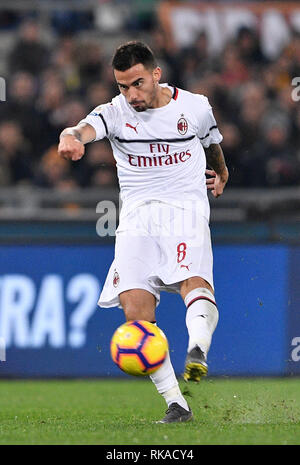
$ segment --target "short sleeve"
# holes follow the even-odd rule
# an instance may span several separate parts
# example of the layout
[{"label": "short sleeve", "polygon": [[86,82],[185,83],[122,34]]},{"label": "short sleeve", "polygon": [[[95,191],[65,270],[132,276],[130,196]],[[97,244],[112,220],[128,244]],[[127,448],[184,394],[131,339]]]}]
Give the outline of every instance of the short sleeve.
[{"label": "short sleeve", "polygon": [[114,135],[115,131],[116,113],[116,107],[111,103],[107,103],[97,107],[83,119],[78,123],[87,123],[91,125],[95,129],[96,135],[95,141],[100,140],[106,137],[111,139]]},{"label": "short sleeve", "polygon": [[203,147],[208,148],[212,144],[219,144],[223,139],[223,137],[219,131],[215,118],[213,114],[212,108],[206,96],[198,95],[199,101],[199,105],[197,109],[198,131],[197,135]]}]

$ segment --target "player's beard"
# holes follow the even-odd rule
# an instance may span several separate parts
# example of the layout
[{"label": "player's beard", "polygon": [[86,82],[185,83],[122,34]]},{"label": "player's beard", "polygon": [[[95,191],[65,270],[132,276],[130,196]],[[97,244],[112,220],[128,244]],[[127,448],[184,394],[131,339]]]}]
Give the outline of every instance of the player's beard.
[{"label": "player's beard", "polygon": [[146,102],[143,101],[139,102],[141,101],[137,102],[133,102],[130,104],[134,109],[135,111],[140,112],[146,111],[149,107],[147,106]]},{"label": "player's beard", "polygon": [[154,107],[154,103],[157,93],[157,89],[156,91],[155,85],[153,85],[153,89],[149,98],[148,104],[146,100],[140,101],[134,101],[130,102],[130,104],[134,109],[135,111],[140,112],[147,111],[145,110],[150,109]]}]

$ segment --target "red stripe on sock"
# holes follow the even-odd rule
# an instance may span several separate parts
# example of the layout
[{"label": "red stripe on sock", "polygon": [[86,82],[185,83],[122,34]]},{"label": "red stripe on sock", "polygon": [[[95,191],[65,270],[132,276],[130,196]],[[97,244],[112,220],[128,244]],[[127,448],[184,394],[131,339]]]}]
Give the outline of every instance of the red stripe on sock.
[{"label": "red stripe on sock", "polygon": [[206,300],[213,304],[217,307],[216,303],[211,299],[207,297],[203,296],[198,296],[200,297],[197,297],[191,300],[187,305],[187,309],[195,302],[199,300]]}]

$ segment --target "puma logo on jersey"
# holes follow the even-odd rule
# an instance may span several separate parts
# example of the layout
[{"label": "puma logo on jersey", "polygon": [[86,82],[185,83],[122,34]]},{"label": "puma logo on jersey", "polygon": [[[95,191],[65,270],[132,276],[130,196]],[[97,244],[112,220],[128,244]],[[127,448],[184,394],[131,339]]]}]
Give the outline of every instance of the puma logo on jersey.
[{"label": "puma logo on jersey", "polygon": [[188,265],[181,264],[180,267],[181,268],[185,268],[189,271],[191,270],[189,268],[192,263],[191,263]]},{"label": "puma logo on jersey", "polygon": [[137,127],[139,123],[135,124],[137,125],[135,126],[130,125],[132,124],[126,123],[126,127],[133,129],[136,133],[138,133],[137,128]]}]

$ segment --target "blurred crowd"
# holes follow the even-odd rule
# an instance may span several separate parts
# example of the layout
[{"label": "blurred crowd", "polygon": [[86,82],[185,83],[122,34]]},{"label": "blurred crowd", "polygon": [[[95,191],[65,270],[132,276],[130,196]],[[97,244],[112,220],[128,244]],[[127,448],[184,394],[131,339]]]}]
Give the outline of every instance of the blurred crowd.
[{"label": "blurred crowd", "polygon": [[[58,138],[62,129],[76,124],[97,105],[109,101],[118,92],[110,65],[111,58],[102,44],[101,37],[95,38],[67,30],[60,31],[52,42],[44,41],[39,22],[31,18],[26,18],[17,25],[13,46],[6,55],[7,77],[6,102],[0,102],[0,187],[23,184],[64,190],[81,187],[117,186],[116,169],[109,143],[105,139],[86,146],[86,154],[80,162],[71,163],[57,157]],[[222,52],[217,55],[210,52],[207,35],[203,32],[199,33],[193,43],[184,47],[168,47],[165,32],[153,17],[145,26],[147,33],[147,41],[155,53],[163,70],[163,81],[207,96],[212,106],[223,138],[222,147],[230,170],[230,187],[265,187],[298,185],[300,177],[300,103],[291,96],[293,88],[290,81],[296,76],[300,76],[300,35],[293,33],[289,42],[274,60],[264,55],[257,31],[247,27],[241,27],[233,39],[224,44]],[[135,31],[132,27],[132,38],[144,39],[141,31]]]}]

